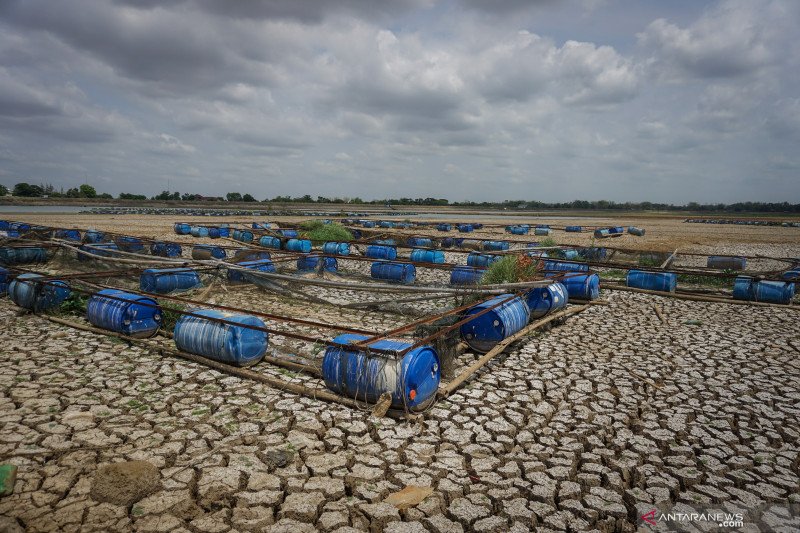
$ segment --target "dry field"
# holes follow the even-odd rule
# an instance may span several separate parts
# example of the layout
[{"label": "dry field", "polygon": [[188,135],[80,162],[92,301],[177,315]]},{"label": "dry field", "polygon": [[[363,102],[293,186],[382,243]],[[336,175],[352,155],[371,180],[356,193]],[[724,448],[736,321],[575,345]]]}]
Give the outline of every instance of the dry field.
[{"label": "dry field", "polygon": [[[512,347],[455,393],[412,421],[373,417],[370,412],[298,396],[104,336],[73,329],[22,312],[5,298],[0,301],[0,462],[19,467],[13,494],[0,497],[0,531],[395,531],[399,532],[715,530],[796,531],[800,527],[800,314],[796,309],[695,302],[608,290],[600,296],[606,301]],[[623,236],[607,244],[630,249],[800,257],[800,228],[686,224],[674,218],[538,219],[534,223],[638,226],[647,229],[646,237]],[[399,311],[367,311],[289,300],[250,286],[211,293],[207,301],[382,331],[410,320]],[[97,229],[190,243],[199,241],[172,233],[173,216],[18,215],[13,218],[46,225]],[[735,528],[696,518],[668,522],[658,515],[653,526],[640,518],[652,510],[732,514]],[[402,507],[385,501],[390,495],[410,486],[426,487],[421,500]],[[591,244],[591,235],[558,232],[553,235],[558,244]],[[263,363],[253,369],[301,384],[310,378],[274,369]],[[321,289],[314,294],[338,304],[354,297],[346,290]],[[116,464],[131,461],[127,485],[113,484]],[[303,347],[271,337],[271,346],[286,353]],[[466,365],[478,356],[467,351],[458,362]],[[476,237],[500,236],[501,229],[477,233]],[[665,322],[654,313],[654,303],[662,308]],[[197,222],[226,221],[199,216]],[[443,303],[420,306],[430,312]]]}]

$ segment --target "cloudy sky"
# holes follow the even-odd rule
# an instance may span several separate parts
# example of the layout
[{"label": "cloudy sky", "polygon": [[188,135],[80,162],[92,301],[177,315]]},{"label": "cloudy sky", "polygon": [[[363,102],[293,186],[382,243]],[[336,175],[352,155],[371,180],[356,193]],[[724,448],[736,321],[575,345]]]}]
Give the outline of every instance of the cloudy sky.
[{"label": "cloudy sky", "polygon": [[219,196],[230,191],[250,192],[260,199],[277,196],[445,197],[451,200],[537,199],[549,202],[582,199],[683,202],[800,201],[800,4],[797,0],[704,2],[696,0],[340,0],[332,3],[319,0],[1,0],[0,5],[0,183],[43,182],[67,188],[85,181],[106,192],[155,194],[165,189]]}]

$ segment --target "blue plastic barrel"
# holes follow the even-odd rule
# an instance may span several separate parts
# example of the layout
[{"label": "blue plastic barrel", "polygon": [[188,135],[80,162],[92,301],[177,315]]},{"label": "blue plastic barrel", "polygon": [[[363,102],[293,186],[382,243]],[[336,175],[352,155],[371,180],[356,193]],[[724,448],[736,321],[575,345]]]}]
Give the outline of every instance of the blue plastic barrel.
[{"label": "blue plastic barrel", "polygon": [[457,231],[465,233],[469,232],[473,232],[474,230],[474,226],[470,224],[461,224],[457,225]]},{"label": "blue plastic barrel", "polygon": [[472,223],[473,228],[475,229],[479,229],[483,228],[483,224],[481,223]]},{"label": "blue plastic barrel", "polygon": [[625,228],[621,226],[616,226],[618,227],[612,227],[608,228],[608,232],[611,234],[621,234],[625,233]]},{"label": "blue plastic barrel", "polygon": [[281,245],[281,241],[279,238],[271,236],[261,236],[258,243],[262,246],[275,249],[280,249]]},{"label": "blue plastic barrel", "polygon": [[338,272],[338,263],[335,257],[325,257],[323,258],[316,254],[309,255],[298,258],[297,263],[297,269],[300,271],[313,271],[318,268],[320,260],[324,259],[324,263],[323,270],[330,272]]},{"label": "blue plastic barrel", "polygon": [[795,269],[784,272],[781,276],[784,280],[791,281],[800,281],[800,269]]},{"label": "blue plastic barrel", "polygon": [[75,241],[81,241],[81,232],[76,229],[62,229],[55,231],[54,236],[61,239]]},{"label": "blue plastic barrel", "polygon": [[636,270],[631,270],[627,273],[626,280],[626,286],[631,287],[649,290],[667,292],[674,292],[677,285],[677,274],[668,272],[651,272]]},{"label": "blue plastic barrel", "polygon": [[481,252],[471,252],[467,258],[467,265],[472,267],[485,268],[495,262],[500,260],[501,256],[479,253]]},{"label": "blue plastic barrel", "polygon": [[178,243],[156,242],[151,244],[150,249],[151,254],[155,256],[168,257],[180,257],[182,254],[182,248]]},{"label": "blue plastic barrel", "polygon": [[176,234],[181,235],[189,235],[191,232],[191,227],[189,224],[185,223],[175,223],[174,226],[174,230]]},{"label": "blue plastic barrel", "polygon": [[267,259],[271,259],[271,255],[270,252],[261,250],[255,250],[247,248],[243,248],[234,250],[233,261],[239,263],[247,261],[255,261]]},{"label": "blue plastic barrel", "polygon": [[228,227],[220,227],[218,228],[219,232],[219,236],[222,237],[230,237],[230,228]]},{"label": "blue plastic barrel", "polygon": [[606,238],[610,236],[609,229],[607,228],[599,228],[594,231],[594,237],[597,238]]},{"label": "blue plastic barrel", "polygon": [[537,236],[546,236],[550,234],[550,229],[546,227],[538,227],[534,229],[534,234]]},{"label": "blue plastic barrel", "polygon": [[[348,349],[343,347],[329,346],[325,352],[322,365],[322,372],[326,387],[340,395],[375,404],[381,395],[388,392],[392,397],[392,407],[399,409],[418,410],[424,408],[434,400],[441,378],[438,354],[431,346],[422,346],[409,351],[401,358],[395,358],[381,354],[368,354],[356,348]],[[410,347],[409,343],[393,340],[378,340],[367,345],[373,349],[401,351]],[[334,338],[333,342],[344,345],[356,343],[368,339],[367,335],[343,334]]]},{"label": "blue plastic barrel", "polygon": [[84,233],[83,240],[84,243],[98,243],[103,242],[106,238],[105,233],[99,231],[93,230],[89,230]]},{"label": "blue plastic barrel", "polygon": [[379,227],[384,228],[393,228],[395,227],[395,223],[391,221],[380,221],[379,223]]},{"label": "blue plastic barrel", "polygon": [[4,220],[0,220],[0,231],[5,231],[9,229],[10,227],[10,221]]},{"label": "blue plastic barrel", "polygon": [[217,246],[209,245],[195,245],[192,249],[192,253],[191,255],[193,259],[203,260],[216,259],[224,259],[227,255],[225,249]]},{"label": "blue plastic barrel", "polygon": [[202,238],[208,237],[209,233],[208,227],[200,226],[192,226],[190,232],[193,237]]},{"label": "blue plastic barrel", "polygon": [[504,300],[511,299],[492,310],[461,325],[460,330],[461,337],[473,350],[483,353],[487,352],[499,342],[507,337],[512,335],[520,330],[527,324],[530,317],[530,313],[526,301],[519,297],[515,297],[511,294],[503,294],[492,298],[473,307],[466,311],[464,318],[474,315]]},{"label": "blue plastic barrel", "polygon": [[0,267],[0,296],[4,296],[8,290],[8,285],[10,273],[7,269]]},{"label": "blue plastic barrel", "polygon": [[322,250],[325,254],[346,256],[350,254],[350,247],[349,243],[345,242],[328,242],[323,245]]},{"label": "blue plastic barrel", "polygon": [[556,282],[544,287],[536,287],[530,290],[526,295],[526,300],[530,313],[531,319],[542,317],[552,312],[556,312],[566,306],[568,302],[568,292],[566,287],[562,283]]},{"label": "blue plastic barrel", "polygon": [[184,291],[201,286],[200,278],[197,272],[190,268],[172,268],[168,269],[146,269],[140,275],[140,290],[149,293],[165,294],[175,291]]},{"label": "blue plastic barrel", "polygon": [[509,243],[506,241],[483,241],[483,249],[487,251],[504,251],[509,250]]},{"label": "blue plastic barrel", "polygon": [[248,230],[241,230],[237,229],[233,231],[232,238],[238,241],[248,243],[253,241],[254,237],[252,232]]},{"label": "blue plastic barrel", "polygon": [[452,230],[452,224],[441,223],[436,226],[436,229],[439,231],[447,232]]},{"label": "blue plastic barrel", "polygon": [[582,255],[586,260],[595,261],[602,260],[607,257],[607,249],[602,247],[589,247],[582,250]]},{"label": "blue plastic barrel", "polygon": [[573,261],[579,259],[580,255],[578,251],[573,249],[563,249],[559,251],[560,255],[564,259]]},{"label": "blue plastic barrel", "polygon": [[[174,327],[174,341],[179,350],[203,356],[221,362],[241,366],[256,364],[267,350],[268,336],[266,332],[248,327],[252,326],[264,328],[264,321],[252,315],[237,314],[209,309],[192,309],[191,313],[203,316],[201,317],[182,315]],[[228,324],[209,320],[203,317],[222,319],[235,324]]]},{"label": "blue plastic barrel", "polygon": [[31,225],[26,223],[18,222],[12,222],[8,225],[10,230],[15,230],[21,233],[27,232],[31,230]]},{"label": "blue plastic barrel", "polygon": [[747,276],[737,276],[734,283],[733,295],[734,299],[741,300],[782,304],[789,304],[794,296],[795,290],[795,284],[790,282],[766,281],[756,281],[752,278]]},{"label": "blue plastic barrel", "polygon": [[291,238],[297,238],[299,235],[298,231],[293,229],[282,229],[277,231],[284,237]]},{"label": "blue plastic barrel", "polygon": [[707,260],[707,267],[711,268],[727,270],[745,270],[746,266],[746,258],[738,256],[709,256]]},{"label": "blue plastic barrel", "polygon": [[136,237],[126,236],[120,236],[115,241],[119,249],[126,252],[132,253],[136,253],[140,252],[144,250],[144,245],[140,239]]},{"label": "blue plastic barrel", "polygon": [[58,306],[70,296],[70,286],[65,282],[60,280],[42,281],[36,282],[35,280],[43,278],[40,274],[26,273],[18,276],[8,284],[8,297],[18,306],[37,312],[53,308]]},{"label": "blue plastic barrel", "polygon": [[444,252],[439,250],[421,249],[412,249],[410,256],[410,261],[420,263],[432,263],[441,264],[445,262]]},{"label": "blue plastic barrel", "polygon": [[639,236],[644,236],[645,234],[645,229],[640,228],[632,226],[628,227],[628,233],[632,235]]},{"label": "blue plastic barrel", "polygon": [[289,239],[285,244],[285,249],[289,251],[297,252],[306,253],[310,252],[312,248],[312,244],[310,240],[298,239]]},{"label": "blue plastic barrel", "polygon": [[374,228],[375,226],[375,222],[371,221],[364,221],[363,220],[362,225],[364,228]]},{"label": "blue plastic barrel", "polygon": [[451,272],[450,279],[450,285],[475,285],[479,283],[481,278],[486,270],[484,269],[467,266],[454,266]]},{"label": "blue plastic barrel", "polygon": [[271,225],[268,223],[261,223],[253,222],[251,227],[253,228],[251,229],[270,229]]},{"label": "blue plastic barrel", "polygon": [[375,259],[388,260],[393,260],[397,258],[397,253],[396,248],[391,246],[377,245],[371,245],[366,248],[365,253],[366,257]]},{"label": "blue plastic barrel", "polygon": [[549,260],[544,262],[544,270],[547,271],[586,272],[589,270],[589,265],[585,263],[572,263]]},{"label": "blue plastic barrel", "polygon": [[455,243],[455,239],[448,237],[446,237],[441,239],[440,244],[442,248],[449,248],[453,247]]},{"label": "blue plastic barrel", "polygon": [[565,229],[566,232],[582,232],[582,226],[566,226]]},{"label": "blue plastic barrel", "polygon": [[387,246],[396,246],[398,242],[393,239],[378,239],[373,241],[372,240],[372,244]]},{"label": "blue plastic barrel", "polygon": [[212,239],[216,239],[221,237],[220,229],[216,227],[209,227],[208,230],[208,237]]},{"label": "blue plastic barrel", "polygon": [[371,264],[371,277],[376,279],[407,284],[413,283],[416,275],[416,270],[413,264],[379,261]]},{"label": "blue plastic barrel", "polygon": [[[277,271],[271,259],[267,258],[267,259],[254,260],[237,263],[237,266],[261,272],[273,273]],[[234,282],[243,282],[248,281],[242,271],[232,268],[228,268],[227,275],[228,280]]]},{"label": "blue plastic barrel", "polygon": [[17,247],[13,246],[0,247],[0,264],[7,265],[38,263],[48,262],[48,255],[46,249],[41,247],[23,246]]},{"label": "blue plastic barrel", "polygon": [[93,295],[88,300],[86,317],[89,322],[97,327],[137,338],[148,338],[156,334],[162,322],[162,314],[161,309],[156,300],[148,297],[115,289],[104,289]]},{"label": "blue plastic barrel", "polygon": [[115,254],[111,253],[119,249],[116,243],[110,242],[112,243],[104,243],[86,244],[79,247],[81,251],[86,252],[91,255],[87,255],[83,253],[77,253],[77,259],[80,261],[90,261],[94,259],[90,256],[92,255],[101,257],[111,257]]},{"label": "blue plastic barrel", "polygon": [[570,300],[576,299],[581,300],[593,300],[599,297],[600,287],[600,282],[598,274],[587,274],[575,275],[571,272],[566,272],[564,278],[559,280],[567,289]]},{"label": "blue plastic barrel", "polygon": [[410,237],[407,241],[407,245],[414,248],[431,248],[433,245],[431,238],[417,237]]}]

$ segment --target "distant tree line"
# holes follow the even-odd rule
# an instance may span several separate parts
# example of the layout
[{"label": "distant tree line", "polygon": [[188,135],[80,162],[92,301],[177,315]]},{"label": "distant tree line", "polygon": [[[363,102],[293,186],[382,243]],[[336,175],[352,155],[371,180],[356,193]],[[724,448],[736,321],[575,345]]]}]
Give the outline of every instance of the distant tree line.
[{"label": "distant tree line", "polygon": [[[648,202],[617,202],[605,200],[576,200],[569,202],[544,202],[532,200],[507,200],[500,202],[477,202],[471,201],[451,202],[443,198],[391,198],[364,200],[358,197],[336,197],[312,196],[307,194],[302,196],[278,196],[264,199],[261,203],[301,203],[416,206],[448,206],[477,207],[491,209],[537,210],[605,210],[628,211],[684,211],[716,213],[741,213],[750,212],[773,213],[800,213],[800,204],[759,202],[748,202],[704,204],[693,202],[683,205]],[[36,185],[23,182],[15,184],[11,191],[4,185],[0,184],[0,196],[12,195],[21,197],[82,198],[93,198],[110,199],[114,197],[107,193],[98,194],[93,186],[86,183],[74,188],[56,190],[51,184],[42,184]],[[199,194],[164,191],[149,200],[181,201],[235,202],[256,203],[260,202],[250,193],[230,192],[223,197],[204,196]],[[122,193],[117,197],[122,200],[148,200],[147,195],[127,193]]]}]

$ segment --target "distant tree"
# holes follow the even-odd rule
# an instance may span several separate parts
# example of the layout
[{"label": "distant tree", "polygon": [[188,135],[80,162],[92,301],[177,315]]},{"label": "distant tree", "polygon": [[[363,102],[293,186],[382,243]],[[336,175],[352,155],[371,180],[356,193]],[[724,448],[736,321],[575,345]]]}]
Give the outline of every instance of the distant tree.
[{"label": "distant tree", "polygon": [[173,196],[169,191],[164,190],[159,194],[153,197],[153,199],[158,200],[170,200],[174,197]]},{"label": "distant tree", "polygon": [[197,194],[195,194],[185,193],[181,195],[181,200],[186,201],[191,201],[200,200],[201,196]]},{"label": "distant tree", "polygon": [[9,193],[9,189],[4,185],[0,184],[0,196],[5,196]]},{"label": "distant tree", "polygon": [[242,201],[245,202],[257,202],[257,201],[253,196],[248,193],[247,193],[242,196]]},{"label": "distant tree", "polygon": [[97,198],[106,199],[113,199],[113,197],[111,194],[107,193],[102,193],[97,195]]},{"label": "distant tree", "polygon": [[41,197],[43,194],[43,188],[37,185],[33,185],[23,182],[15,184],[13,191],[13,196],[28,197]]},{"label": "distant tree", "polygon": [[140,195],[129,193],[120,193],[118,197],[119,199],[128,200],[145,200],[148,198],[144,195]]},{"label": "distant tree", "polygon": [[69,188],[65,194],[66,198],[80,198],[80,192],[78,188]]},{"label": "distant tree", "polygon": [[172,200],[180,200],[181,198],[181,194],[177,191],[173,193],[172,194],[170,198]]},{"label": "distant tree", "polygon": [[97,194],[96,189],[92,186],[87,184],[83,184],[79,186],[79,191],[80,197],[85,198],[96,198]]},{"label": "distant tree", "polygon": [[226,199],[230,202],[241,202],[243,198],[242,197],[241,193],[237,192],[230,192],[226,194]]}]

